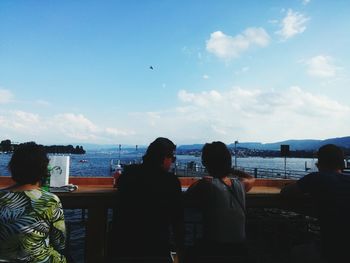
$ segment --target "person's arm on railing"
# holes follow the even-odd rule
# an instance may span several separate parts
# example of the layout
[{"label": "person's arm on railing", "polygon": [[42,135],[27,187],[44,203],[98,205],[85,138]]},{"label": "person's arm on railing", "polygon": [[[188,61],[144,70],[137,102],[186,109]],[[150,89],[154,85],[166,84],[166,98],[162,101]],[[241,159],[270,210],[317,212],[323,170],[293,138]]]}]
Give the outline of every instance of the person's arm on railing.
[{"label": "person's arm on railing", "polygon": [[285,196],[286,197],[300,197],[304,194],[303,193],[299,186],[297,182],[293,182],[293,183],[288,184],[284,186],[281,190],[281,195]]},{"label": "person's arm on railing", "polygon": [[[287,207],[289,209],[298,213],[308,215],[313,217],[317,217],[318,213],[318,212],[315,208],[310,202],[310,193],[307,189],[303,189],[303,187],[300,183],[300,178],[299,181],[296,181],[288,184],[284,186],[281,190],[280,194],[284,203]],[[304,182],[308,183],[309,179],[307,178]]]}]

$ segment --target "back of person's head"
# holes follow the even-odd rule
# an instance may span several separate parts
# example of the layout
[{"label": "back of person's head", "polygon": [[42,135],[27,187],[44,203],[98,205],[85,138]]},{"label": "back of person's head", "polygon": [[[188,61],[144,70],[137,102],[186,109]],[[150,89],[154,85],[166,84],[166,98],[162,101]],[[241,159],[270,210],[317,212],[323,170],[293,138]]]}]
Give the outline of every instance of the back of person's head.
[{"label": "back of person's head", "polygon": [[18,145],[13,154],[9,163],[9,169],[11,173],[13,180],[19,184],[34,184],[40,181],[44,178],[48,176],[48,166],[49,160],[47,156],[43,146],[38,145],[34,142],[29,142]]},{"label": "back of person's head", "polygon": [[219,178],[226,176],[227,174],[231,172],[232,161],[230,152],[225,144],[219,141],[214,142],[205,144],[202,150],[202,163],[206,168],[211,176]]},{"label": "back of person's head", "polygon": [[173,158],[174,152],[176,149],[176,145],[170,140],[166,138],[160,137],[159,136],[156,140],[151,143],[147,149],[146,153],[143,157],[143,162],[148,165],[157,166],[162,166],[163,164],[164,158]]},{"label": "back of person's head", "polygon": [[343,169],[344,167],[344,154],[342,150],[340,148],[333,144],[328,144],[319,148],[317,155],[318,157],[318,167],[325,170],[334,170]]}]

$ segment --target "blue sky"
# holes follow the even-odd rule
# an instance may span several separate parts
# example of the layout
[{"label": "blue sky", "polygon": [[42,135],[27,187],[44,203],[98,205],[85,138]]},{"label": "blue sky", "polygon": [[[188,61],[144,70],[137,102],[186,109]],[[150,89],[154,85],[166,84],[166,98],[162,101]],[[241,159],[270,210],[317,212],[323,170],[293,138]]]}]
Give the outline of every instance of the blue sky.
[{"label": "blue sky", "polygon": [[44,144],[67,143],[130,144],[147,144],[158,136],[168,137],[178,144],[202,143],[217,140],[231,143],[236,140],[244,142],[250,141],[273,142],[288,139],[322,139],[350,135],[350,76],[350,34],[350,4],[347,0],[329,1],[313,0],[275,1],[202,1],[168,0],[160,1],[25,1],[1,0],[0,5],[0,139],[9,139],[20,142],[32,140]]}]

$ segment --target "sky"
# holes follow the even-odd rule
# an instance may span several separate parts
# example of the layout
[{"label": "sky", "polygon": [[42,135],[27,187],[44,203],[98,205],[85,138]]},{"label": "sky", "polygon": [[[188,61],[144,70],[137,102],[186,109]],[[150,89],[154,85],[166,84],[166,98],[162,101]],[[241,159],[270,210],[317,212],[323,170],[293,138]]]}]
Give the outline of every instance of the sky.
[{"label": "sky", "polygon": [[241,0],[116,0],[112,1],[66,0],[55,1],[33,0],[0,0],[0,140],[9,139],[14,142],[34,141],[44,144],[93,143],[98,144],[133,144],[146,145],[159,136],[168,137],[177,144],[203,143],[220,140],[226,143],[238,142],[275,142],[290,139],[325,139],[350,135],[350,33],[350,2],[346,0],[329,1],[319,0],[261,1]]}]

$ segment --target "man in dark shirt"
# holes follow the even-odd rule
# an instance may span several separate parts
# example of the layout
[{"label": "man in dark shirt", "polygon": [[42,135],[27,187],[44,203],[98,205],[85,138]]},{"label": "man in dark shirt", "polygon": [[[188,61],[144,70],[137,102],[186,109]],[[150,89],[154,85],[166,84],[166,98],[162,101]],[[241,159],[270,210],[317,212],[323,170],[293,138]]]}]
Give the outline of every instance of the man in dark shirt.
[{"label": "man in dark shirt", "polygon": [[117,187],[118,189],[116,208],[115,226],[114,237],[116,240],[114,247],[115,251],[119,258],[126,258],[128,262],[133,259],[145,262],[170,262],[170,241],[171,229],[174,236],[175,244],[175,248],[178,254],[182,253],[184,230],[181,186],[179,179],[172,173],[168,172],[172,164],[175,160],[174,152],[176,147],[169,139],[163,138],[158,138],[150,144],[145,155],[142,164],[128,166],[119,178]]},{"label": "man in dark shirt", "polygon": [[344,166],[344,156],[341,149],[334,145],[329,144],[320,148],[318,152],[318,163],[317,165],[319,172],[311,173],[298,180],[296,183],[288,185],[281,191],[281,194],[287,196],[297,196],[306,193],[310,194],[313,200],[319,220],[321,233],[321,241],[320,252],[323,260],[330,262],[345,262],[344,259],[348,257],[348,253],[350,232],[350,175],[342,173]]}]

